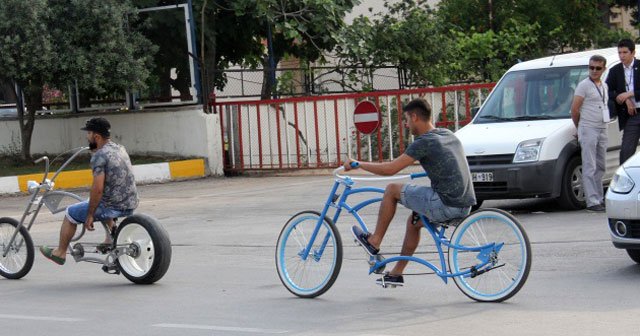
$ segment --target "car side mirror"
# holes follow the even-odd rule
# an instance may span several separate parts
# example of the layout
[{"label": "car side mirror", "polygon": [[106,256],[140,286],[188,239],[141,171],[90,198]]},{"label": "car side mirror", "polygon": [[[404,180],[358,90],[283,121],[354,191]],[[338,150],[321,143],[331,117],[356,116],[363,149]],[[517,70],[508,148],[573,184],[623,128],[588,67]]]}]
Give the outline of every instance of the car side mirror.
[{"label": "car side mirror", "polygon": [[472,108],[470,112],[471,112],[471,117],[474,118],[478,112],[480,108],[481,107],[475,107],[473,108]]}]

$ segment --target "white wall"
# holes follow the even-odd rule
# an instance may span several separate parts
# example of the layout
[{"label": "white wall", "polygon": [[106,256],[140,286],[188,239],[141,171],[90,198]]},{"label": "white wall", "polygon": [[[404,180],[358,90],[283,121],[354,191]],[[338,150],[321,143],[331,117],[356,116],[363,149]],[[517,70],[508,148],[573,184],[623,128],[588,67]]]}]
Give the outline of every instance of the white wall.
[{"label": "white wall", "polygon": [[[132,112],[90,113],[61,117],[44,117],[36,120],[32,138],[31,153],[57,154],[78,146],[86,146],[86,132],[80,130],[90,117],[101,116],[107,118],[112,125],[111,132],[112,140],[125,146],[130,154],[162,154],[204,157],[207,163],[208,175],[223,175],[222,149],[220,133],[220,120],[218,114],[203,114],[201,105],[185,107],[147,110]],[[0,155],[18,151],[21,147],[19,126],[17,120],[0,120]]]}]

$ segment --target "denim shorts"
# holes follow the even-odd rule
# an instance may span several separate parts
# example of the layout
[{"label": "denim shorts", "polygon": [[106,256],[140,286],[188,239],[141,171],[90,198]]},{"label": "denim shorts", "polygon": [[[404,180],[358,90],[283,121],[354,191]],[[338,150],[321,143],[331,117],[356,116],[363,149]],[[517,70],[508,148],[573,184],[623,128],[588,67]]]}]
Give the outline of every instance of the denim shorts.
[{"label": "denim shorts", "polygon": [[[86,220],[88,212],[89,206],[89,201],[82,201],[84,202],[77,203],[67,207],[66,214],[66,218],[72,223],[77,225],[84,224]],[[110,219],[129,216],[129,215],[133,214],[133,210],[118,210],[112,209],[105,207],[103,203],[100,202],[94,214],[94,221],[102,221]]]},{"label": "denim shorts", "polygon": [[430,222],[439,223],[447,221],[451,219],[465,217],[470,213],[471,207],[453,207],[445,205],[440,198],[440,197],[431,187],[416,185],[405,184],[402,189],[400,203],[404,206],[418,213],[426,216]]}]

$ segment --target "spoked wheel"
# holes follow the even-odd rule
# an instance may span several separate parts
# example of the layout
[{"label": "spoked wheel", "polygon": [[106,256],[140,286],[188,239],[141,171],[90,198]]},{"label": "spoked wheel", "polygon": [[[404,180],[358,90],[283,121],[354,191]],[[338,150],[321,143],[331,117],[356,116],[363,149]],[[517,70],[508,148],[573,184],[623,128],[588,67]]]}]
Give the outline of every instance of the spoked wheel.
[{"label": "spoked wheel", "polygon": [[[28,231],[25,227],[21,227],[10,247],[9,243],[15,231],[19,224],[19,222],[12,218],[0,218],[0,275],[8,279],[19,279],[23,277],[29,272],[33,265],[34,261],[34,247],[33,242]],[[6,256],[4,253],[8,246],[8,250]]]},{"label": "spoked wheel", "polygon": [[304,211],[295,215],[286,223],[279,236],[276,249],[276,267],[281,281],[290,292],[300,297],[311,298],[321,295],[331,287],[337,278],[341,267],[343,253],[340,235],[332,221],[326,217],[322,219],[319,231],[316,236],[309,251],[304,252],[320,219],[320,213],[313,211]]},{"label": "spoked wheel", "polygon": [[[479,271],[474,276],[470,275],[459,276],[453,278],[458,288],[466,295],[475,300],[485,302],[500,302],[508,299],[517,293],[522,287],[527,279],[531,265],[531,249],[529,240],[521,225],[513,216],[506,212],[498,209],[482,209],[471,214],[458,226],[453,234],[452,244],[457,246],[472,247],[482,246],[496,242],[495,248],[485,251],[486,255],[481,256],[479,251],[465,251],[450,247],[448,255],[449,266],[452,273],[462,272],[473,269]],[[490,260],[489,265],[481,266],[481,259]]]},{"label": "spoked wheel", "polygon": [[167,271],[170,264],[172,251],[171,244],[168,234],[164,228],[154,219],[148,216],[140,214],[135,214],[124,219],[117,229],[115,240],[118,248],[126,247],[129,252],[119,257],[116,261],[117,266],[127,279],[137,284],[151,284],[161,279]]}]

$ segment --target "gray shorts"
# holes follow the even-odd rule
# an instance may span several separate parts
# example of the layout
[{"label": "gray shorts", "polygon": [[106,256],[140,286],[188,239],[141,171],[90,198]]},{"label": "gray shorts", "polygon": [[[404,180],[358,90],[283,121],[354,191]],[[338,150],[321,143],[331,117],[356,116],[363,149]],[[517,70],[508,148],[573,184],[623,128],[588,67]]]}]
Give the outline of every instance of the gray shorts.
[{"label": "gray shorts", "polygon": [[402,189],[400,203],[404,206],[418,213],[426,216],[430,222],[439,223],[452,219],[466,216],[470,213],[471,207],[453,207],[445,205],[440,198],[440,196],[430,187],[418,185],[405,184]]}]

